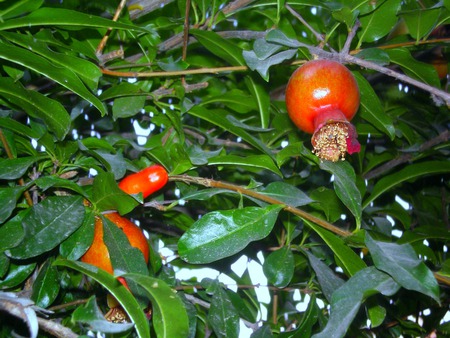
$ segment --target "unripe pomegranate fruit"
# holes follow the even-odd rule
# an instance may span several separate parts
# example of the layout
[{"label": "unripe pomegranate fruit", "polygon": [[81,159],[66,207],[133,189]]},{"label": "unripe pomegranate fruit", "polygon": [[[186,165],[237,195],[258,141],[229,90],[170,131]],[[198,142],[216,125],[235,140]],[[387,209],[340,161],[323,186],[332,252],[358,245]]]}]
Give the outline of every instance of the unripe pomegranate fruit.
[{"label": "unripe pomegranate fruit", "polygon": [[305,132],[313,134],[311,141],[313,146],[313,151],[319,158],[335,162],[340,159],[344,159],[347,152],[351,154],[360,151],[360,145],[357,140],[356,128],[349,122],[357,112],[360,101],[359,90],[355,79],[349,70],[340,63],[327,60],[314,60],[306,63],[293,73],[288,83],[286,91],[286,105],[289,116],[296,126]]},{"label": "unripe pomegranate fruit", "polygon": [[164,167],[157,165],[152,165],[138,172],[125,177],[118,185],[123,191],[129,194],[133,194],[142,193],[144,199],[145,198],[164,187],[168,180],[168,174]]},{"label": "unripe pomegranate fruit", "polygon": [[[113,273],[113,269],[108,249],[103,238],[103,222],[100,217],[96,217],[95,220],[94,239],[91,246],[81,258],[81,261],[95,266],[111,274]],[[126,218],[121,216],[116,212],[103,215],[121,229],[129,240],[131,246],[139,249],[142,253],[147,264],[148,262],[150,249],[146,238],[140,228],[135,224]],[[126,287],[127,285],[123,278],[119,277],[119,279]]]}]

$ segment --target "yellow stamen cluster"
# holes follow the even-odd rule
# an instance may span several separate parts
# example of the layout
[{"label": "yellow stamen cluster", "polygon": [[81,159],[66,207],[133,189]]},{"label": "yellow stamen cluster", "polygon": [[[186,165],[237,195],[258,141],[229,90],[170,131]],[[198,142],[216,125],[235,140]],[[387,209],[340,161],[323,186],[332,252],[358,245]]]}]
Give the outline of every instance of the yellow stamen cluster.
[{"label": "yellow stamen cluster", "polygon": [[313,151],[320,159],[336,162],[340,159],[345,161],[345,156],[347,152],[347,148],[348,128],[347,123],[341,122],[332,122],[326,124],[314,133],[312,140]]}]

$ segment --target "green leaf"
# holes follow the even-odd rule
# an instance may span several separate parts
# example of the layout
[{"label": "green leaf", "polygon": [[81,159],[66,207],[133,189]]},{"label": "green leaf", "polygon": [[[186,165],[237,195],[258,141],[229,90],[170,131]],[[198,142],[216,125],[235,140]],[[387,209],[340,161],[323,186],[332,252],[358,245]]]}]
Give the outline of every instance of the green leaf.
[{"label": "green leaf", "polygon": [[243,249],[251,242],[259,240],[268,236],[274,225],[282,206],[278,205],[271,205],[265,208],[250,207],[235,210],[219,211],[210,212],[194,223],[188,231],[183,234],[178,243],[178,249],[180,257],[187,262],[194,264],[200,264],[212,262],[232,255],[239,252]]},{"label": "green leaf", "polygon": [[44,191],[54,187],[59,188],[68,189],[77,193],[87,198],[87,193],[79,185],[72,181],[56,176],[45,176],[37,179],[34,182],[38,187]]},{"label": "green leaf", "polygon": [[94,238],[94,220],[95,214],[92,209],[88,209],[83,220],[82,224],[72,235],[62,242],[59,249],[61,256],[67,259],[73,260],[77,260],[88,250],[92,243]]},{"label": "green leaf", "polygon": [[377,7],[371,12],[359,17],[361,24],[361,28],[358,33],[360,40],[358,44],[358,49],[362,42],[374,42],[387,35],[398,21],[397,13],[400,8],[401,0],[386,0],[377,2]]},{"label": "green leaf", "polygon": [[26,187],[22,186],[15,186],[17,187],[0,188],[0,199],[2,206],[0,209],[0,223],[5,222],[9,218],[16,207],[17,201],[26,189]]},{"label": "green leaf", "polygon": [[320,168],[334,175],[334,180],[333,184],[336,194],[347,207],[355,217],[357,229],[359,228],[361,223],[362,208],[361,207],[361,195],[355,183],[356,177],[353,167],[346,161],[335,162],[325,161],[320,164]]},{"label": "green leaf", "polygon": [[252,70],[256,70],[261,76],[265,81],[269,81],[269,68],[272,66],[277,65],[295,56],[298,50],[292,49],[282,51],[269,57],[269,58],[262,60],[258,58],[254,51],[244,51],[243,56],[248,67]]},{"label": "green leaf", "polygon": [[223,156],[212,157],[208,159],[208,165],[228,165],[252,168],[255,169],[265,169],[271,171],[281,177],[283,175],[270,157],[266,155],[254,155],[243,157],[238,156],[234,155],[221,155]]},{"label": "green leaf", "polygon": [[[382,66],[386,66],[390,63],[390,59],[388,54],[383,50],[378,48],[368,48],[356,53],[358,54],[354,55],[360,59],[376,63]],[[361,98],[364,98],[364,95],[361,95]],[[354,73],[354,75],[358,74],[360,73]]]},{"label": "green leaf", "polygon": [[196,29],[190,29],[189,32],[191,34],[207,49],[212,53],[217,56],[221,58],[227,62],[231,65],[241,66],[246,64],[245,63],[242,57],[242,49],[230,41],[223,38],[216,33],[212,31],[208,31]]},{"label": "green leaf", "polygon": [[264,273],[267,278],[269,283],[277,287],[283,288],[287,286],[291,282],[294,272],[294,257],[290,248],[286,246],[270,253],[265,260],[263,265],[263,269]]},{"label": "green leaf", "polygon": [[369,197],[363,202],[363,210],[373,201],[385,192],[391,190],[395,186],[409,180],[422,177],[423,176],[450,172],[450,162],[446,161],[427,161],[429,162],[424,162],[406,165],[406,167],[390,175],[384,177],[375,184]]},{"label": "green leaf", "polygon": [[50,60],[53,64],[70,70],[80,78],[91,90],[95,90],[97,88],[98,82],[102,74],[98,66],[87,60],[67,54],[58,52],[53,52],[48,46],[48,44],[38,40],[34,36],[29,35],[2,32],[1,35],[11,42],[29,50]]},{"label": "green leaf", "polygon": [[8,273],[5,278],[0,279],[0,289],[11,289],[23,283],[30,275],[34,271],[36,267],[36,263],[24,264],[19,265],[12,262],[10,264]]},{"label": "green leaf", "polygon": [[129,96],[125,97],[115,98],[112,109],[114,119],[130,117],[137,115],[143,108],[145,104],[146,98],[145,96]]},{"label": "green leaf", "polygon": [[[61,103],[45,96],[34,90],[27,90],[19,83],[14,82],[11,78],[0,78],[0,95],[13,104],[19,106],[23,109],[32,117],[42,119],[52,133],[53,132],[58,139],[63,139],[69,131],[71,126],[71,120],[69,115]],[[6,54],[2,50],[0,41],[0,58]],[[18,58],[23,59],[29,53],[25,51],[25,53]],[[4,48],[18,48],[12,46],[8,47],[5,44]]]},{"label": "green leaf", "polygon": [[72,317],[72,321],[87,324],[92,331],[97,331],[103,333],[109,333],[111,334],[125,332],[130,330],[135,325],[132,323],[113,323],[105,319],[105,317],[96,303],[95,296],[89,298],[86,304],[79,307],[73,312]]},{"label": "green leaf", "polygon": [[359,73],[355,72],[353,74],[357,80],[360,93],[361,100],[359,113],[362,118],[372,124],[376,128],[387,135],[392,141],[395,137],[395,130],[392,119],[386,114],[380,100],[375,92],[367,80]]},{"label": "green leaf", "polygon": [[268,184],[266,188],[259,192],[263,194],[269,196],[282,202],[290,206],[296,207],[306,205],[313,202],[304,192],[290,184],[286,183],[282,181],[274,182]]},{"label": "green leaf", "polygon": [[310,264],[314,271],[321,287],[322,291],[329,302],[331,302],[333,292],[343,285],[344,281],[336,275],[334,271],[328,266],[308,251],[305,251],[308,257]]},{"label": "green leaf", "polygon": [[59,259],[54,262],[54,265],[59,266],[65,266],[80,272],[94,279],[107,289],[120,303],[134,324],[138,335],[142,338],[150,338],[150,333],[149,324],[144,312],[139,305],[131,293],[112,275],[100,269],[85,263]]},{"label": "green leaf", "polygon": [[37,139],[41,136],[36,130],[32,129],[29,127],[22,124],[21,123],[10,118],[0,118],[0,127],[5,128],[14,132],[27,138],[32,138]]},{"label": "green leaf", "polygon": [[269,124],[270,108],[270,97],[268,91],[260,84],[254,79],[250,76],[245,76],[245,82],[257,105],[260,114],[261,126],[263,128],[268,128]]},{"label": "green leaf", "polygon": [[440,303],[439,294],[439,286],[433,274],[422,260],[418,259],[417,255],[410,244],[405,244],[399,245],[395,243],[390,243],[375,241],[367,232],[365,242],[367,247],[377,268],[387,273],[398,283],[403,287],[409,290],[413,290],[429,296]]},{"label": "green leaf", "polygon": [[121,214],[126,214],[135,208],[140,203],[130,195],[122,191],[117,184],[112,173],[101,173],[95,177],[93,184],[93,195],[91,201],[98,209],[103,211],[108,210],[117,210]]},{"label": "green leaf", "polygon": [[108,219],[102,216],[103,230],[103,239],[108,250],[114,271],[121,271],[121,273],[125,272],[136,273],[147,275],[148,271],[146,263],[142,252],[138,248],[132,247],[124,231],[117,225]]},{"label": "green leaf", "polygon": [[405,73],[407,75],[414,78],[438,88],[440,87],[440,81],[434,68],[431,64],[426,63],[418,61],[413,57],[408,49],[404,48],[397,48],[395,49],[390,49],[385,51],[388,53],[392,63],[398,64]]},{"label": "green leaf", "polygon": [[239,336],[239,317],[237,312],[226,292],[216,280],[210,290],[213,294],[208,315],[208,321],[210,322],[214,332],[219,338],[232,338]]},{"label": "green leaf", "polygon": [[40,269],[36,279],[33,284],[31,298],[35,303],[38,307],[46,308],[51,305],[58,295],[60,288],[58,272],[56,268],[52,264],[55,259],[48,259]]},{"label": "green leaf", "polygon": [[337,259],[337,264],[342,267],[345,273],[350,276],[355,275],[359,271],[365,268],[366,266],[365,262],[348,246],[344,242],[343,240],[330,232],[319,226],[309,221],[304,221],[320,236],[333,252]]},{"label": "green leaf", "polygon": [[137,31],[148,33],[148,30],[137,26],[126,24],[77,11],[59,8],[39,8],[26,16],[1,22],[0,25],[0,30],[6,30],[16,28],[28,28],[34,26],[71,26],[80,29],[86,29],[86,27],[96,28],[101,27],[106,29],[110,28]]},{"label": "green leaf", "polygon": [[37,10],[42,4],[44,0],[20,0],[9,3],[9,6],[2,10],[0,10],[0,17],[3,21],[11,18],[16,16],[20,16],[24,13],[31,12]]},{"label": "green leaf", "polygon": [[421,8],[416,10],[404,12],[400,15],[404,20],[408,29],[409,34],[418,42],[422,38],[428,34],[434,29],[442,11],[440,7],[436,8],[429,8],[425,9]]},{"label": "green leaf", "polygon": [[54,248],[67,238],[81,226],[84,217],[85,209],[81,196],[65,196],[63,197],[49,197],[40,203],[33,206],[30,212],[23,218],[22,222],[25,232],[24,240],[17,246],[6,251],[7,255],[13,258],[20,259],[25,259],[35,257],[49,251]]},{"label": "green leaf", "polygon": [[319,333],[312,336],[314,338],[344,337],[351,323],[355,317],[360,307],[366,298],[374,294],[379,293],[388,296],[395,294],[399,289],[399,285],[388,275],[378,270],[374,267],[368,267],[354,274],[349,280],[333,293],[331,304],[330,317],[324,330]]},{"label": "green leaf", "polygon": [[182,301],[176,293],[176,291],[169,287],[163,280],[152,277],[135,274],[126,274],[122,276],[134,281],[140,285],[149,294],[153,309],[153,324],[158,338],[179,338],[186,337],[189,331],[189,321],[185,306]]},{"label": "green leaf", "polygon": [[[92,104],[104,115],[108,112],[101,101],[89,91],[79,77],[74,74],[71,70],[55,65],[47,59],[23,48],[4,43],[0,41],[0,58],[14,63],[30,69],[39,74],[43,75],[75,93]],[[25,97],[22,98],[22,102],[26,102]],[[61,104],[58,102],[53,105],[58,106]],[[37,97],[37,92],[34,94],[30,94]],[[7,89],[2,88],[4,92]],[[50,114],[51,110],[46,113]]]},{"label": "green leaf", "polygon": [[[25,233],[21,223],[23,218],[29,211],[24,211],[19,213],[13,218],[6,223],[0,226],[0,252],[4,252],[7,249],[17,246],[24,239]],[[9,190],[8,188],[4,190]]]},{"label": "green leaf", "polygon": [[28,169],[37,159],[36,157],[24,157],[20,158],[6,159],[0,160],[0,179],[7,180],[14,180],[22,177]]},{"label": "green leaf", "polygon": [[235,89],[210,97],[206,97],[199,105],[205,105],[213,103],[217,103],[228,107],[239,113],[244,114],[257,109],[257,105],[253,102],[252,97],[243,91],[236,89]]},{"label": "green leaf", "polygon": [[277,29],[273,29],[268,32],[266,36],[266,41],[271,42],[284,46],[292,48],[298,48],[302,46],[298,41],[287,37],[283,32],[283,31]]},{"label": "green leaf", "polygon": [[273,157],[272,151],[263,143],[244,130],[233,125],[226,117],[227,112],[219,109],[213,110],[208,109],[204,107],[196,106],[189,110],[189,114],[200,118],[211,123],[220,127],[225,130],[230,132],[234,134],[257,149],[270,156]]}]

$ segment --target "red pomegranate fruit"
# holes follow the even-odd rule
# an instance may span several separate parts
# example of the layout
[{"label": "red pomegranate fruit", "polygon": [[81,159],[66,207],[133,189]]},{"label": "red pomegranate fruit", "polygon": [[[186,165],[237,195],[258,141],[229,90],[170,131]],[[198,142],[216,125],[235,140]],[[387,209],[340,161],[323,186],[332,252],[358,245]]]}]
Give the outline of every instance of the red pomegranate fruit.
[{"label": "red pomegranate fruit", "polygon": [[357,133],[355,127],[349,122],[354,116],[359,108],[360,98],[358,86],[354,77],[348,69],[338,62],[326,60],[314,60],[306,63],[293,73],[286,88],[286,104],[289,117],[298,128],[313,135],[311,140],[313,147],[313,152],[321,159],[335,162],[341,159],[344,160],[346,153],[352,154],[360,151],[360,145],[357,139]]}]

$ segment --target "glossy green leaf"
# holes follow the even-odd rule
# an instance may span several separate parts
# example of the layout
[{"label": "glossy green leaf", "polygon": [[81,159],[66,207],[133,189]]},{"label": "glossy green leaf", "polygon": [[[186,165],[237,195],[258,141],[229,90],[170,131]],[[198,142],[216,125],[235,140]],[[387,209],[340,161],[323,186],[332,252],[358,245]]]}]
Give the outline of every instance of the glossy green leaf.
[{"label": "glossy green leaf", "polygon": [[36,263],[24,264],[16,264],[12,262],[9,267],[8,274],[4,278],[0,280],[0,289],[11,289],[23,283],[30,275],[34,271],[36,267]]},{"label": "glossy green leaf", "polygon": [[4,30],[16,28],[38,26],[71,26],[80,29],[84,29],[87,27],[96,28],[101,27],[106,29],[111,28],[136,31],[147,32],[147,30],[134,25],[131,25],[122,23],[97,16],[80,12],[61,8],[47,8],[40,8],[25,16],[19,18],[7,20],[0,23],[0,30]]},{"label": "glossy green leaf", "polygon": [[358,33],[360,40],[358,46],[363,42],[374,42],[382,38],[388,34],[397,22],[397,13],[400,8],[401,0],[386,0],[384,1],[380,1],[376,3],[376,8],[369,13],[359,17],[361,24],[361,28]]},{"label": "glossy green leaf", "polygon": [[393,140],[395,136],[395,130],[392,119],[386,114],[384,109],[377,95],[369,83],[361,74],[357,73],[353,73],[357,81],[360,92],[361,103],[360,104],[359,115],[364,119],[370,123],[376,128],[382,132],[389,136],[390,139]]},{"label": "glossy green leaf", "polygon": [[269,156],[265,155],[255,155],[243,157],[232,155],[221,156],[213,157],[208,159],[208,165],[229,165],[252,168],[257,169],[264,169],[269,170],[281,177],[282,177],[280,170],[276,166],[273,161]]},{"label": "glossy green leaf", "polygon": [[25,12],[31,12],[37,10],[42,5],[43,1],[44,0],[19,0],[13,2],[9,4],[9,6],[0,10],[0,18],[2,18],[2,20],[6,20],[14,17],[22,15]]},{"label": "glossy green leaf", "polygon": [[362,214],[361,201],[361,195],[355,183],[356,177],[353,167],[348,162],[344,161],[337,162],[325,161],[320,164],[320,168],[334,175],[334,180],[333,185],[337,195],[343,203],[349,209],[356,219],[356,225],[358,229],[360,227]]},{"label": "glossy green leaf", "polygon": [[87,60],[75,56],[53,51],[48,47],[47,43],[38,40],[34,37],[21,34],[2,32],[0,36],[2,36],[11,42],[29,50],[50,60],[53,64],[72,71],[75,74],[92,90],[96,90],[100,78],[102,74],[98,66]]},{"label": "glossy green leaf", "polygon": [[401,16],[404,20],[408,29],[409,34],[418,42],[423,37],[430,33],[435,26],[441,14],[441,8],[437,7],[438,8],[434,8],[420,9],[415,11],[411,11],[403,12]]},{"label": "glossy green leaf", "polygon": [[260,150],[264,153],[272,157],[273,156],[271,150],[263,143],[244,130],[240,128],[235,127],[226,117],[226,111],[220,110],[209,110],[204,107],[196,106],[189,111],[189,114],[200,118],[204,120],[214,124],[236,135],[237,136],[242,138],[242,140],[248,143],[255,148]]},{"label": "glossy green leaf", "polygon": [[440,81],[434,68],[431,64],[426,64],[417,60],[413,58],[409,50],[405,48],[398,48],[394,49],[390,49],[385,51],[388,53],[392,63],[398,64],[407,75],[433,86],[439,88],[440,86]]},{"label": "glossy green leaf", "polygon": [[40,177],[33,182],[41,189],[45,191],[51,188],[62,188],[70,190],[79,194],[83,196],[87,197],[86,193],[79,185],[72,181],[67,180],[57,176],[47,176],[43,177]]},{"label": "glossy green leaf", "polygon": [[364,262],[349,246],[345,244],[343,240],[330,232],[319,226],[311,222],[305,220],[309,227],[310,227],[320,236],[333,252],[335,254],[337,262],[336,263],[343,268],[344,272],[350,276],[355,275],[359,271],[365,268],[367,266]]},{"label": "glossy green leaf", "polygon": [[[71,125],[71,121],[70,117],[62,104],[41,94],[36,91],[26,89],[21,85],[8,78],[0,78],[0,97],[2,96],[14,105],[20,105],[32,117],[42,119],[45,123],[51,132],[53,132],[58,139],[63,139],[69,131]],[[2,51],[2,48],[6,48],[9,50],[17,47],[9,46],[1,47],[1,41],[0,44],[0,58],[9,52]],[[25,51],[18,59],[24,59],[25,56],[31,56]],[[14,62],[16,62],[8,57],[5,57],[7,59]],[[20,53],[16,49],[15,53]]]},{"label": "glossy green leaf", "polygon": [[16,207],[17,201],[26,189],[26,187],[20,186],[14,187],[0,188],[0,199],[2,202],[2,208],[0,208],[0,223],[4,222],[9,218]]},{"label": "glossy green leaf", "polygon": [[206,97],[200,105],[207,105],[212,103],[216,103],[226,106],[235,111],[239,113],[247,113],[258,108],[254,101],[253,103],[252,97],[243,91],[235,89],[218,95],[210,97]]},{"label": "glossy green leaf", "polygon": [[62,242],[59,248],[59,251],[62,257],[71,260],[77,260],[88,250],[92,243],[94,238],[94,219],[95,215],[93,210],[88,209],[83,220],[82,224],[72,235]]},{"label": "glossy green leaf", "polygon": [[94,178],[93,189],[93,195],[91,201],[98,209],[103,211],[110,210],[117,210],[121,214],[126,214],[135,208],[139,203],[136,199],[122,191],[118,186],[112,174],[110,173],[101,173]]},{"label": "glossy green leaf", "polygon": [[196,29],[190,29],[189,33],[193,35],[203,46],[215,55],[221,58],[227,62],[231,65],[241,66],[245,64],[245,63],[242,57],[242,49],[236,45],[232,42],[223,38],[216,33],[212,31],[207,31]]},{"label": "glossy green leaf", "polygon": [[277,287],[283,288],[287,286],[291,282],[294,272],[294,257],[290,248],[286,246],[270,253],[265,260],[263,265],[263,269],[264,273],[267,278],[269,283]]},{"label": "glossy green leaf", "polygon": [[7,180],[12,180],[17,179],[23,176],[30,166],[36,161],[37,157],[21,157],[23,158],[4,159],[0,161],[0,179]]},{"label": "glossy green leaf", "polygon": [[309,302],[308,307],[304,313],[300,322],[298,326],[295,330],[290,331],[282,332],[276,337],[280,338],[311,338],[313,326],[318,322],[320,310],[316,302],[316,298],[315,294],[312,294]]},{"label": "glossy green leaf", "polygon": [[170,288],[163,280],[152,277],[135,274],[125,274],[124,277],[128,280],[133,280],[146,290],[152,303],[153,311],[153,324],[158,338],[179,338],[186,337],[189,331],[189,321],[185,306],[174,289]]},{"label": "glossy green leaf", "polygon": [[[364,60],[376,63],[382,66],[388,65],[390,63],[390,59],[389,56],[384,50],[376,48],[367,48],[357,53],[355,56],[359,58]],[[362,95],[362,98],[364,98],[364,95]]]},{"label": "glossy green leaf", "polygon": [[93,331],[110,334],[119,333],[125,332],[130,330],[134,327],[134,323],[113,323],[105,319],[104,315],[96,303],[96,298],[93,296],[89,298],[86,304],[79,307],[73,312],[72,317],[72,321],[76,322],[80,322],[84,324],[88,324],[89,328]]},{"label": "glossy green leaf", "polygon": [[374,267],[368,267],[358,272],[353,276],[349,280],[333,293],[331,304],[330,317],[324,330],[319,333],[312,336],[314,338],[345,337],[344,336],[362,304],[366,298],[374,294],[379,293],[388,296],[395,294],[399,289],[399,285],[388,275],[378,270]]},{"label": "glossy green leaf", "polygon": [[[22,226],[22,220],[24,216],[29,212],[27,211],[22,211],[15,216],[10,220],[0,226],[0,252],[3,252],[8,249],[17,246],[23,239],[25,235],[24,230]],[[8,188],[4,190],[9,190]]]},{"label": "glossy green leaf", "polygon": [[89,264],[67,260],[60,259],[55,261],[55,266],[64,266],[80,272],[94,279],[107,289],[119,302],[127,313],[130,318],[135,325],[135,328],[140,338],[150,338],[150,333],[149,324],[147,318],[134,297],[115,277],[108,273]]},{"label": "glossy green leaf", "polygon": [[265,195],[269,196],[290,206],[297,207],[309,204],[313,201],[305,193],[299,189],[293,186],[282,181],[269,183],[264,189],[259,192]]},{"label": "glossy green leaf", "polygon": [[269,124],[270,108],[270,97],[268,91],[251,76],[245,77],[245,82],[258,108],[260,114],[261,126],[263,128],[268,128]]},{"label": "glossy green leaf", "polygon": [[10,118],[4,118],[0,117],[0,127],[10,130],[20,135],[24,136],[28,138],[34,138],[36,139],[40,137],[40,134],[36,131],[27,126],[26,126],[21,123]]},{"label": "glossy green leaf", "polygon": [[58,295],[60,288],[58,272],[52,264],[54,260],[49,258],[45,263],[40,269],[36,279],[33,284],[31,298],[35,303],[38,307],[46,308],[51,305]]},{"label": "glossy green leaf", "polygon": [[[106,109],[102,102],[85,87],[84,83],[71,70],[59,67],[55,65],[49,60],[26,49],[6,44],[0,41],[0,58],[14,63],[30,69],[56,82],[72,91],[95,106],[104,116],[107,112]],[[60,110],[61,103],[54,101],[53,105]],[[44,117],[51,119],[50,113],[50,109]],[[66,127],[66,134],[69,127],[64,124],[62,125]],[[3,94],[7,89],[2,86]],[[37,92],[34,93],[33,98],[38,96]],[[22,98],[22,102],[26,102],[25,97]],[[51,100],[47,98],[47,106]],[[39,99],[44,102],[39,105],[45,104],[45,103],[44,99]],[[66,122],[67,118],[62,121]],[[54,121],[55,125],[58,121]]]},{"label": "glossy green leaf", "polygon": [[22,223],[25,233],[24,239],[19,246],[10,249],[6,251],[7,255],[13,258],[20,259],[26,259],[40,255],[54,248],[68,237],[81,226],[84,217],[85,209],[81,197],[77,196],[67,196],[63,197],[49,197],[40,203],[33,206],[31,211],[23,218]]},{"label": "glossy green leaf", "polygon": [[374,262],[375,266],[379,269],[387,273],[398,283],[403,287],[409,290],[413,290],[422,293],[431,297],[439,303],[439,286],[433,274],[423,261],[418,259],[417,255],[411,245],[407,244],[399,245],[395,243],[376,241],[367,233],[365,242]]},{"label": "glossy green leaf", "polygon": [[363,204],[363,209],[385,192],[391,189],[395,186],[409,180],[422,177],[423,176],[450,172],[450,162],[446,161],[430,161],[412,164],[411,164],[400,170],[390,175],[385,176],[378,181],[373,188],[371,194],[366,199]]},{"label": "glossy green leaf", "polygon": [[242,250],[251,242],[259,240],[268,236],[272,229],[282,206],[278,205],[271,205],[265,208],[251,207],[240,209],[225,211],[214,211],[207,214],[193,224],[189,230],[183,234],[178,243],[178,251],[181,258],[187,262],[194,264],[202,264],[216,261],[223,258],[228,257]]}]

